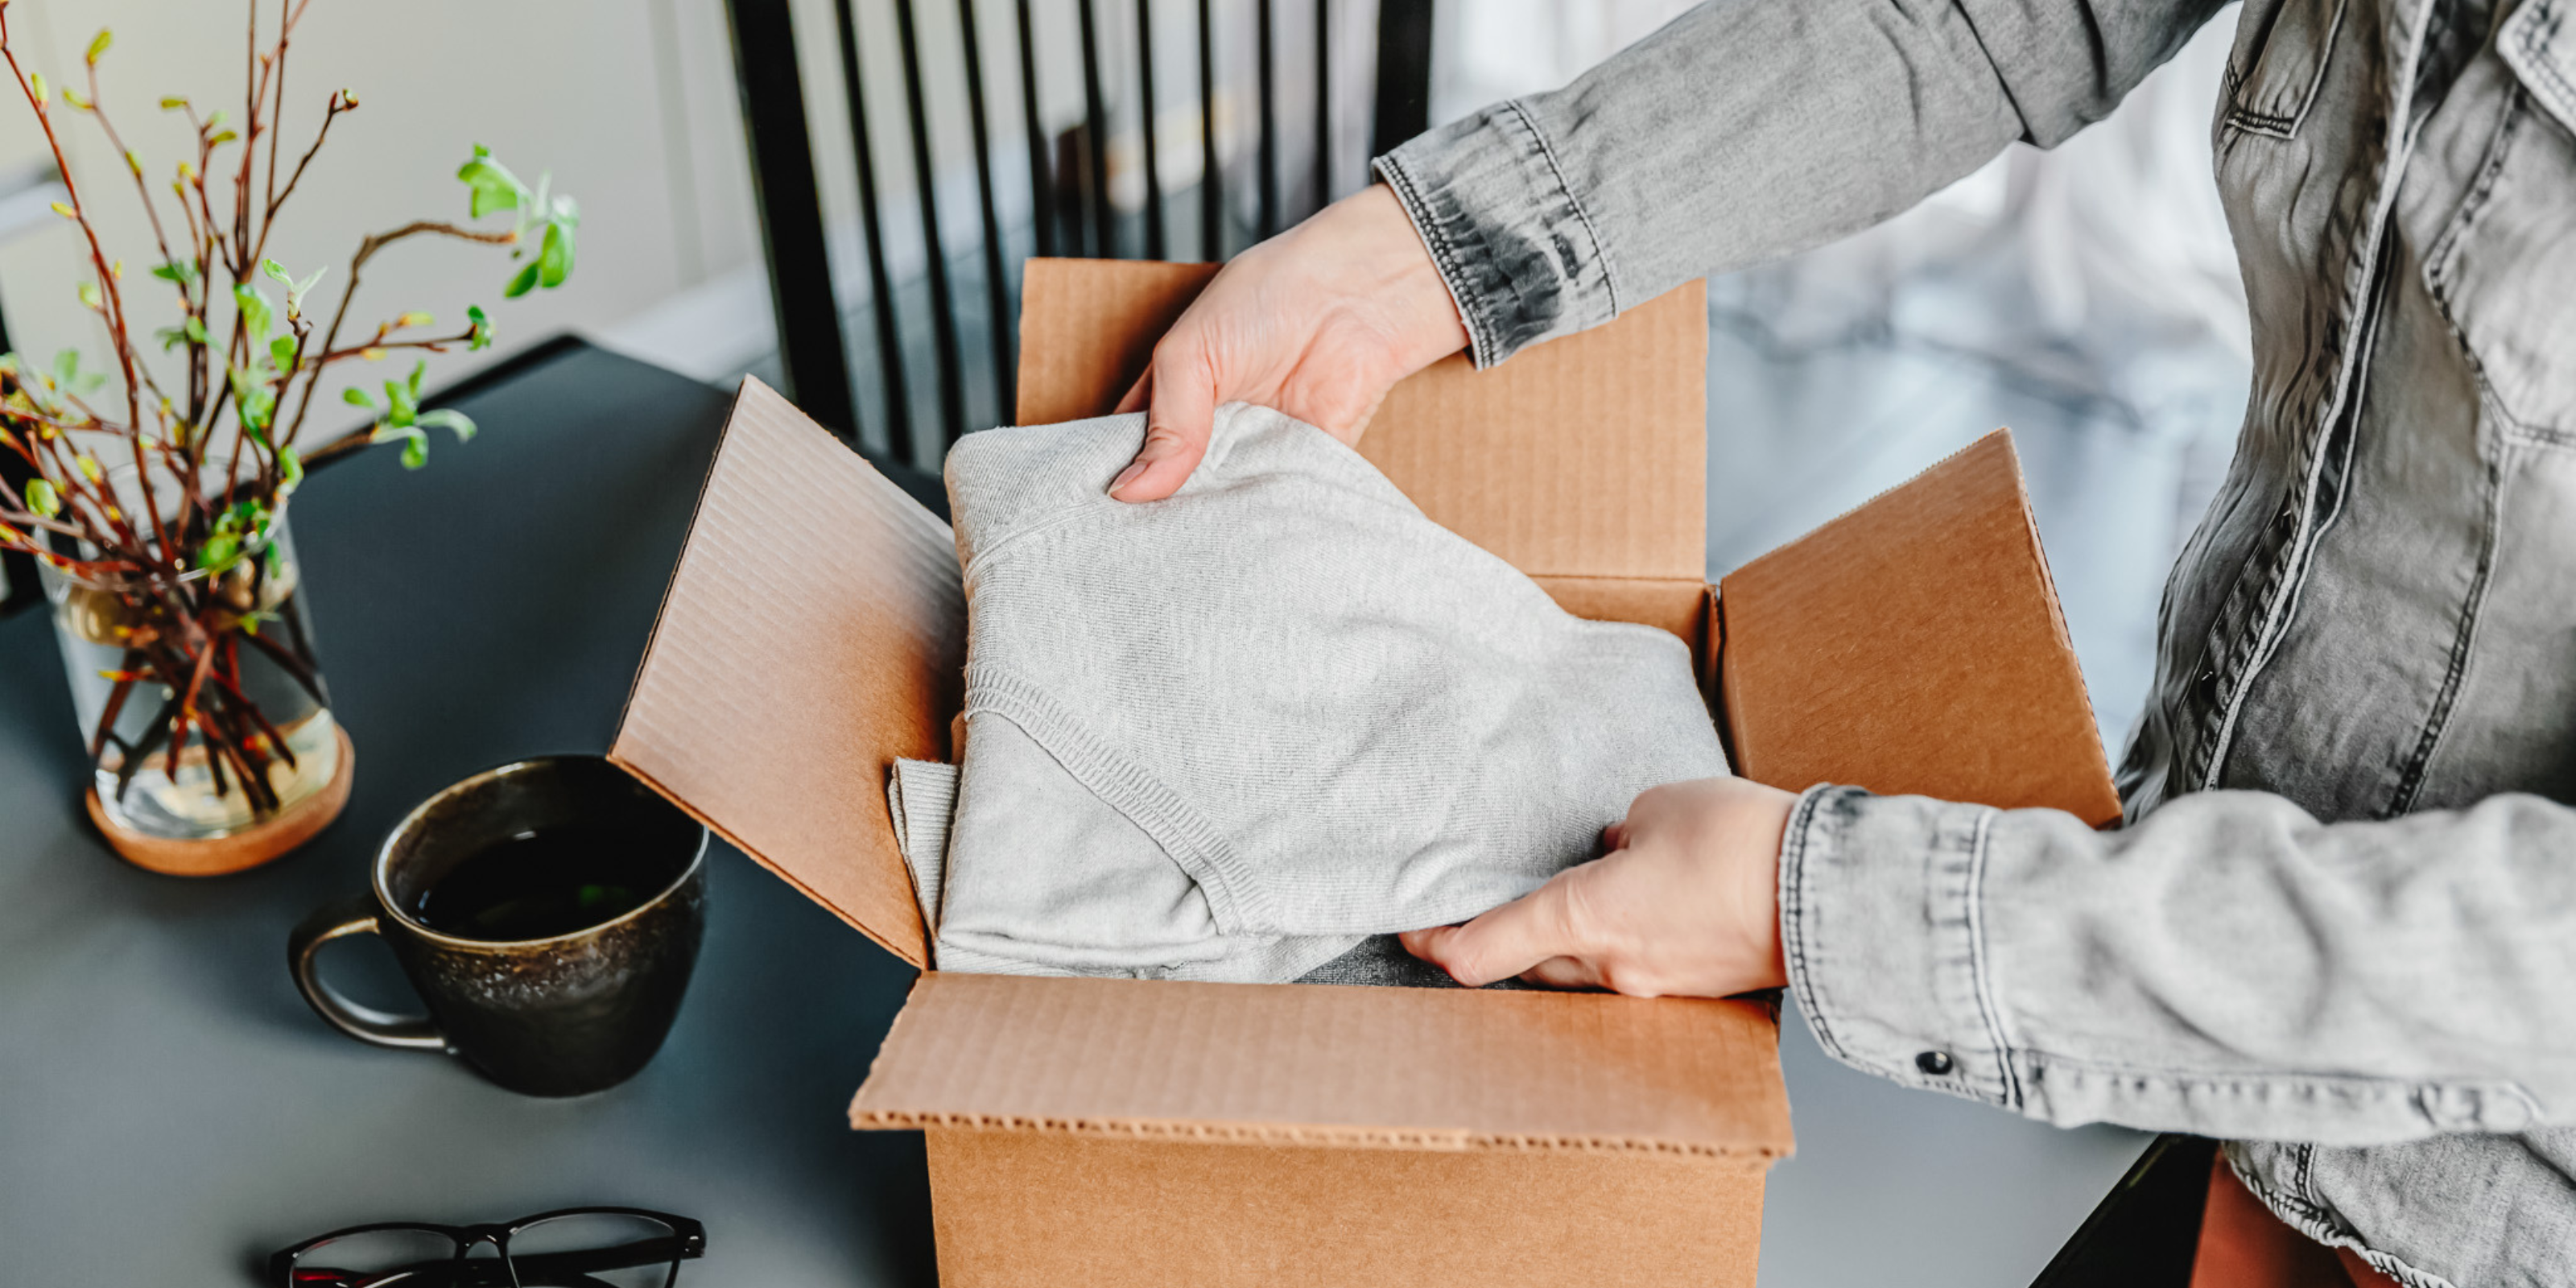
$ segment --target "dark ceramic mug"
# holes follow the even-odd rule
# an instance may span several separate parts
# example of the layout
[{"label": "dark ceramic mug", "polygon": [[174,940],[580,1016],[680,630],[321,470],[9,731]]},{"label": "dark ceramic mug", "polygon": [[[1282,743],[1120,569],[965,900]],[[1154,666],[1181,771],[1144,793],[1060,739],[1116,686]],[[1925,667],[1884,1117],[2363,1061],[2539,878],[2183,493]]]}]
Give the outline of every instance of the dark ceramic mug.
[{"label": "dark ceramic mug", "polygon": [[[374,862],[369,893],[318,911],[293,932],[288,947],[289,966],[306,1000],[324,1020],[359,1041],[391,1048],[455,1052],[503,1088],[535,1096],[572,1096],[612,1087],[637,1073],[659,1050],[680,1006],[704,933],[706,828],[601,757],[563,756],[520,761],[476,775],[424,801],[391,832]],[[420,916],[425,896],[460,864],[519,839],[556,829],[613,829],[618,851],[646,872],[679,874],[643,902],[596,924],[542,938],[476,939],[435,930]],[[348,1000],[317,978],[316,953],[325,942],[362,932],[383,936],[430,1014],[398,1017]]]}]

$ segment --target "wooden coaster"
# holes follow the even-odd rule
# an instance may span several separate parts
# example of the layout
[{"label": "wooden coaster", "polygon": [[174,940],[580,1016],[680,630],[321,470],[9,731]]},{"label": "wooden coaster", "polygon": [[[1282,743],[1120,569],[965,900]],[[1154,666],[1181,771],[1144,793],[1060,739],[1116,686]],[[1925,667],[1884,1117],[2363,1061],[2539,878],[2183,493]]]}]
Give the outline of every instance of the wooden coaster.
[{"label": "wooden coaster", "polygon": [[354,747],[345,729],[334,727],[340,756],[334,778],[321,790],[270,819],[221,837],[187,840],[150,836],[123,828],[111,821],[94,786],[84,794],[89,818],[119,855],[137,866],[159,874],[198,877],[230,874],[259,866],[296,849],[336,819],[349,799],[354,777]]}]

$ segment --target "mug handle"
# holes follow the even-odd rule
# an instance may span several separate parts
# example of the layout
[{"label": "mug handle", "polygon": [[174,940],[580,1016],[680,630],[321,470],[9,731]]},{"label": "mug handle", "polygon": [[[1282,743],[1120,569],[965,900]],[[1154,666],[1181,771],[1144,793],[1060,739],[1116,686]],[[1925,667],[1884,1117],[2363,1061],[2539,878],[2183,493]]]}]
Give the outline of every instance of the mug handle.
[{"label": "mug handle", "polygon": [[287,949],[290,969],[303,998],[322,1019],[349,1036],[368,1044],[397,1049],[443,1051],[447,1043],[429,1016],[399,1016],[350,1001],[318,978],[316,958],[320,946],[332,940],[355,934],[381,934],[376,903],[371,894],[357,896],[316,911],[292,932]]}]

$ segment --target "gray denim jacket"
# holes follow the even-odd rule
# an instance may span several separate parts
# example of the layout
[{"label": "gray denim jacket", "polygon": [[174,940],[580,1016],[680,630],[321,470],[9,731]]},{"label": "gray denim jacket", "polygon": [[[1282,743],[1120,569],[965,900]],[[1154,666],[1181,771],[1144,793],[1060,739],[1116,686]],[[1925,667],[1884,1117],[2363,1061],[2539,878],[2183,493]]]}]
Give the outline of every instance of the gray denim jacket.
[{"label": "gray denim jacket", "polygon": [[[2285,1220],[2413,1285],[2576,1284],[2576,809],[2576,666],[2576,0],[2248,0],[2214,124],[2218,176],[2247,286],[2255,340],[2254,387],[2233,468],[2167,585],[2156,684],[2121,771],[2129,825],[2098,834],[2068,816],[1818,788],[1804,796],[1783,852],[1781,895],[1792,988],[1825,1049],[1857,1067],[2061,1124],[2101,1121],[2226,1137],[2237,1171]],[[2020,139],[2049,147],[2101,117],[2215,11],[2209,0],[1715,0],[1558,92],[1502,103],[1379,160],[1456,296],[1479,364],[1611,317],[1690,278],[1796,251],[1891,216]]]}]

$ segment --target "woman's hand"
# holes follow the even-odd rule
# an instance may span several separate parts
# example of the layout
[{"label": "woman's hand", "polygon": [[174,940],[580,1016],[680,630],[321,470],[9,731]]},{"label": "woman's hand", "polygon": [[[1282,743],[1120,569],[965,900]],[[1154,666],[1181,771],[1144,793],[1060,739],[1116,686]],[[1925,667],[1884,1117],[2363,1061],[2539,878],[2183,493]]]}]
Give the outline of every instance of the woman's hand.
[{"label": "woman's hand", "polygon": [[1637,996],[1720,996],[1785,985],[1777,895],[1779,853],[1796,795],[1740,779],[1720,777],[1648,789],[1634,801],[1626,821],[1603,832],[1610,854],[1558,874],[1537,891],[1461,925],[1408,932],[1401,937],[1408,951],[1445,969],[1462,985],[1477,987],[1513,976],[1555,987],[1597,987]]},{"label": "woman's hand", "polygon": [[1184,483],[1206,452],[1216,406],[1236,399],[1268,405],[1354,444],[1386,392],[1402,378],[1467,345],[1468,335],[1428,253],[1391,192],[1374,185],[1240,255],[1222,270],[1156,346],[1147,371],[1119,404],[1119,413],[1149,410],[1148,432],[1138,455],[1110,486],[1112,497],[1138,503],[1168,497]]}]

